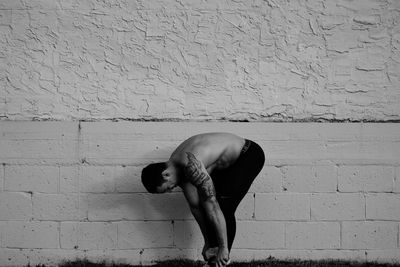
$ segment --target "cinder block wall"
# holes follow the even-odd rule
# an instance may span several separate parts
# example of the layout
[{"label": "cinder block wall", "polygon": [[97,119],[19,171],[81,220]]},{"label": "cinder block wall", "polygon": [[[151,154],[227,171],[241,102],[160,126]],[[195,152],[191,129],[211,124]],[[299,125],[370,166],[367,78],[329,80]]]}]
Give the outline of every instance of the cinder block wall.
[{"label": "cinder block wall", "polygon": [[[312,124],[261,124],[267,121],[326,121],[383,122],[400,121],[400,2],[396,0],[315,0],[311,1],[247,0],[168,1],[164,0],[0,0],[0,186],[0,265],[56,263],[64,259],[84,258],[148,264],[153,260],[180,257],[200,259],[201,236],[180,192],[155,197],[146,193],[139,182],[140,168],[152,161],[165,160],[179,142],[195,133],[210,131],[229,131],[257,141],[266,151],[267,163],[238,211],[238,232],[232,255],[235,260],[258,259],[270,256],[310,259],[335,258],[390,261],[399,259],[400,185],[399,124]],[[182,122],[104,122],[120,120],[186,121]],[[251,121],[243,124],[225,122],[238,120]]]},{"label": "cinder block wall", "polygon": [[211,131],[227,131],[254,140],[262,146],[266,155],[266,164],[237,211],[238,227],[232,255],[233,260],[264,259],[268,257],[310,259],[334,258],[338,259],[400,261],[399,233],[400,211],[400,124],[346,123],[297,123],[169,122],[48,122],[2,121],[0,125],[0,251],[0,265],[15,264],[55,264],[65,259],[86,258],[95,261],[107,260],[135,264],[179,257],[193,259],[201,259],[202,237],[181,192],[159,195],[148,194],[139,181],[142,166],[154,161],[165,161],[179,142],[194,134]]}]

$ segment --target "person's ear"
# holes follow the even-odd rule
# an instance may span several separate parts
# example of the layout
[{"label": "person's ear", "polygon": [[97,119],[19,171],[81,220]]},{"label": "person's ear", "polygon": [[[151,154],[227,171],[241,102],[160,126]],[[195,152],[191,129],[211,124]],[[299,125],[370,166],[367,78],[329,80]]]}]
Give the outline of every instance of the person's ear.
[{"label": "person's ear", "polygon": [[168,171],[169,170],[164,170],[162,173],[163,180],[166,181],[168,180],[170,175]]}]

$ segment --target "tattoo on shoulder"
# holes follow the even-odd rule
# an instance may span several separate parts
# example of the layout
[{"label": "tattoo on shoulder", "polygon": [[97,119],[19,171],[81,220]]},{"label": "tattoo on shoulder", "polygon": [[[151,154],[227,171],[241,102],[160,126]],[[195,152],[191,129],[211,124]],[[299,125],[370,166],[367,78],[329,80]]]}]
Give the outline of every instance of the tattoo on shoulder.
[{"label": "tattoo on shoulder", "polygon": [[216,195],[215,190],[211,178],[205,170],[203,172],[201,162],[190,152],[186,152],[188,158],[188,162],[185,168],[185,173],[188,178],[199,190],[199,195],[202,200],[206,200]]}]

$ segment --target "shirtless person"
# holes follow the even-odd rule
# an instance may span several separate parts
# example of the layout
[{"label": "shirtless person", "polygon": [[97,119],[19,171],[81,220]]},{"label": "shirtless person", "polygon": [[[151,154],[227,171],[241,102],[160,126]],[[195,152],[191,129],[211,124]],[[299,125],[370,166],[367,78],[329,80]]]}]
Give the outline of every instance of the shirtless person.
[{"label": "shirtless person", "polygon": [[240,202],[248,191],[253,181],[263,167],[265,159],[264,151],[257,143],[230,133],[206,133],[193,136],[181,143],[171,155],[167,162],[155,163],[149,165],[143,169],[141,178],[144,186],[151,193],[162,193],[169,192],[177,186],[181,187],[190,207],[192,213],[200,227],[205,243],[202,253],[204,259],[215,266],[226,266],[229,262],[229,255],[235,235],[236,229],[235,211]]}]

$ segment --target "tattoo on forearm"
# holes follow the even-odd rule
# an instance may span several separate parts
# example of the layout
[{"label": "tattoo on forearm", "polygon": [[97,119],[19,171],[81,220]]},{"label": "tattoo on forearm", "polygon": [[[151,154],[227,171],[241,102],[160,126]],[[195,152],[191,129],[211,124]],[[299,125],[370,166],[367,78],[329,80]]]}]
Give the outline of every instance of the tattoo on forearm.
[{"label": "tattoo on forearm", "polygon": [[186,152],[188,158],[188,162],[185,168],[185,171],[187,176],[191,181],[198,189],[199,191],[199,195],[202,200],[206,200],[216,195],[214,186],[213,185],[211,178],[206,172],[202,170],[201,166],[201,162],[191,153],[190,152]]}]

